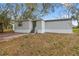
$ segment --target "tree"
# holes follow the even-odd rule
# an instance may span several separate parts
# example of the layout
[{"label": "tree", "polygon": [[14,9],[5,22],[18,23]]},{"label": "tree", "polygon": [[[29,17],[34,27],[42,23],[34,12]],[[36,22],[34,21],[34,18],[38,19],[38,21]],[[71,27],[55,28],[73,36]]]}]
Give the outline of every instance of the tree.
[{"label": "tree", "polygon": [[[4,29],[10,29],[8,27],[10,27],[10,18],[7,17],[7,13],[8,11],[5,10],[5,11],[4,11],[0,14],[0,23],[2,26],[0,29],[3,32]],[[6,11],[6,12],[5,12]]]},{"label": "tree", "polygon": [[[0,9],[0,11],[2,11],[2,9],[4,10],[6,10],[5,12],[7,12],[7,17],[11,18],[11,19],[14,19],[15,21],[18,21],[19,20],[19,21],[24,21],[25,19],[30,18],[32,19],[33,18],[34,19],[34,18],[39,18],[48,14],[50,11],[54,12],[56,7],[58,8],[58,7],[61,7],[61,5],[64,5],[66,9],[67,8],[68,11],[68,15],[69,15],[71,14],[74,15],[76,12],[78,10],[76,9],[76,4],[68,4],[67,2],[66,4],[55,4],[55,3],[52,4],[52,3],[26,3],[26,4],[18,3],[16,4],[15,2],[14,4],[10,4],[10,3],[5,4],[5,7]],[[7,12],[8,11],[8,12]],[[1,13],[1,12],[0,13]]]},{"label": "tree", "polygon": [[75,3],[77,4],[73,3],[64,3],[66,4],[62,4],[67,8],[68,12],[69,13],[70,13],[73,18],[76,18],[79,14],[79,8],[76,7],[79,5],[79,4]]}]

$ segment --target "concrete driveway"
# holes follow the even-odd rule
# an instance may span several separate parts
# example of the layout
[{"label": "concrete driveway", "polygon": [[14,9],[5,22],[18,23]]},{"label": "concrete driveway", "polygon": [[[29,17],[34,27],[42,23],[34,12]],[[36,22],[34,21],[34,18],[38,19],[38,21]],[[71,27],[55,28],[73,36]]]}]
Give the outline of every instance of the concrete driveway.
[{"label": "concrete driveway", "polygon": [[20,36],[26,35],[27,34],[17,33],[0,33],[0,41],[6,41],[10,39],[19,37]]}]

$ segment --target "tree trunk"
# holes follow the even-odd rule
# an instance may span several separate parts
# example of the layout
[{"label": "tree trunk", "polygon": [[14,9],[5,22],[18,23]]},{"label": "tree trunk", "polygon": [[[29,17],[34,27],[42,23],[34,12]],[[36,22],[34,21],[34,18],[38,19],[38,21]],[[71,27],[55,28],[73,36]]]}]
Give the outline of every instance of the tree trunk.
[{"label": "tree trunk", "polygon": [[3,33],[3,25],[4,24],[0,23],[0,33]]}]

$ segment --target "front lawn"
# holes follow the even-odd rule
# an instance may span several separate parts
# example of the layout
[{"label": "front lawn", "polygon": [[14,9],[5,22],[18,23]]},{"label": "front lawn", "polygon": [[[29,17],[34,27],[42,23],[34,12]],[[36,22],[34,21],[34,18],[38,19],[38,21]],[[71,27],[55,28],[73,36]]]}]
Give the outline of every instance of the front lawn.
[{"label": "front lawn", "polygon": [[27,56],[28,55],[32,56],[35,55],[37,56],[42,55],[40,56],[46,55],[44,56],[49,55],[49,56],[52,55],[56,55],[54,56],[61,55],[79,55],[79,35],[77,34],[55,34],[49,33],[45,33],[43,34],[29,34],[15,39],[8,41],[0,42],[0,55],[20,55],[18,56],[22,55],[23,57],[23,55]]},{"label": "front lawn", "polygon": [[79,33],[79,28],[75,27],[77,28],[73,28],[73,32],[75,33]]}]

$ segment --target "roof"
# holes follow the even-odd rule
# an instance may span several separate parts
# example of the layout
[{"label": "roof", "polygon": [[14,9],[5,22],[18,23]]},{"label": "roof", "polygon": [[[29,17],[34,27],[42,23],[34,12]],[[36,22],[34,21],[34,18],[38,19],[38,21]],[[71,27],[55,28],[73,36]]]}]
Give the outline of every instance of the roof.
[{"label": "roof", "polygon": [[48,21],[64,21],[73,20],[70,18],[66,19],[59,19],[47,20],[43,20],[47,22]]},{"label": "roof", "polygon": [[[26,21],[30,21],[28,20],[33,21],[43,21],[47,22],[52,21],[64,21],[73,20],[70,18],[66,18],[68,19],[55,19],[49,20],[37,19],[31,20],[33,19],[29,19],[25,20],[27,19],[23,20],[19,20],[23,22]],[[19,21],[17,20],[11,20],[17,22]]]},{"label": "roof", "polygon": [[33,19],[27,18],[29,19],[19,20],[10,20],[13,21],[17,22],[20,21],[24,22],[27,21],[42,21],[44,19]]}]

